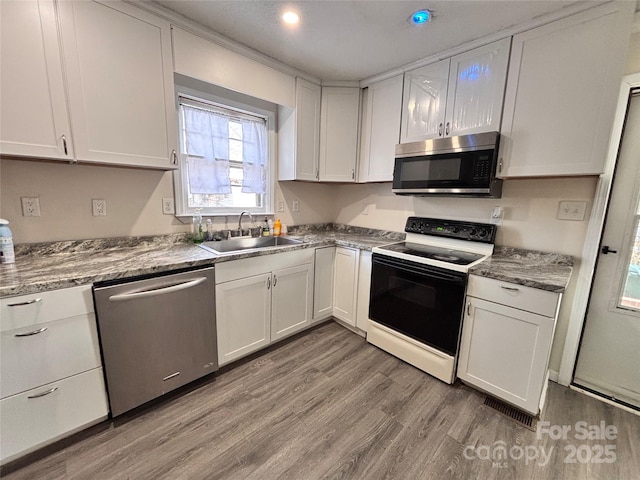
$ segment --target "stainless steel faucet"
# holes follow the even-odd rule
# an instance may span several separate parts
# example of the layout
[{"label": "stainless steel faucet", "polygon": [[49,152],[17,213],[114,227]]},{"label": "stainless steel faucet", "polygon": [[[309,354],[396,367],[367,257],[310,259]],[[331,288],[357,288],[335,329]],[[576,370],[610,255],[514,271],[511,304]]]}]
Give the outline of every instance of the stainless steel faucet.
[{"label": "stainless steel faucet", "polygon": [[245,214],[247,214],[248,215],[251,222],[253,222],[253,218],[250,212],[248,211],[242,211],[240,214],[239,218],[238,227],[238,235],[239,237],[242,236],[242,219]]}]

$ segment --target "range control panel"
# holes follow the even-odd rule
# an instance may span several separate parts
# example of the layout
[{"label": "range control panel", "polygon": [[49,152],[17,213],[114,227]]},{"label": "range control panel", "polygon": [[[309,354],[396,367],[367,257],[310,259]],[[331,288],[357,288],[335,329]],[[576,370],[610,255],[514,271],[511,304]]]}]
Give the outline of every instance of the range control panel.
[{"label": "range control panel", "polygon": [[439,219],[419,217],[409,217],[406,223],[405,232],[473,241],[485,243],[495,243],[496,225],[490,224]]}]

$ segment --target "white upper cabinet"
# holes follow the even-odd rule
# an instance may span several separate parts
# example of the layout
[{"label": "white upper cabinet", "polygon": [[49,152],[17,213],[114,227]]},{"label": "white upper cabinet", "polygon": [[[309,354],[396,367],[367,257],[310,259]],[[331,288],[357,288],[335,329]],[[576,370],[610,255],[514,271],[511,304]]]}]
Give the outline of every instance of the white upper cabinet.
[{"label": "white upper cabinet", "polygon": [[360,157],[358,182],[369,182],[392,181],[395,155],[395,147],[399,142],[402,102],[403,76],[399,75],[368,86],[363,95],[363,104]]},{"label": "white upper cabinet", "polygon": [[113,1],[102,3],[94,1],[68,2],[58,3],[66,74],[68,85],[68,96],[76,158],[80,161],[164,169],[170,169],[175,159],[177,128],[171,59],[171,40],[169,24],[161,19],[122,2]]},{"label": "white upper cabinet", "polygon": [[325,182],[354,182],[357,153],[360,89],[356,87],[322,87],[321,110],[319,164],[319,180]]},{"label": "white upper cabinet", "polygon": [[296,105],[295,109],[280,106],[278,114],[279,134],[279,163],[278,176],[279,180],[294,180],[317,181],[319,174],[319,143],[320,125],[321,87],[298,77],[296,83]]},{"label": "white upper cabinet", "polygon": [[451,59],[445,121],[445,135],[458,135],[479,133],[489,131],[499,131],[501,119],[510,46],[511,41],[507,38],[456,56]]},{"label": "white upper cabinet", "polygon": [[634,2],[613,2],[514,36],[505,101],[502,131],[504,137],[501,149],[501,177],[584,175],[597,175],[602,173],[626,54]]},{"label": "white upper cabinet", "polygon": [[443,136],[445,108],[447,93],[450,60],[448,59],[428,65],[406,73],[404,77],[404,86],[401,134],[401,143],[405,143]]},{"label": "white upper cabinet", "polygon": [[60,48],[58,42],[54,4],[50,1],[25,1],[0,2],[0,96],[2,104],[0,111],[0,152],[5,155],[15,155],[69,160],[73,159],[70,124],[67,109]]},{"label": "white upper cabinet", "polygon": [[322,87],[299,78],[296,81],[296,109],[280,107],[278,113],[279,150],[278,155],[278,180],[296,180],[330,182],[355,182],[360,89],[356,87]]},{"label": "white upper cabinet", "polygon": [[428,65],[406,73],[404,80],[403,113],[401,128],[401,143],[424,140],[442,137],[499,130],[500,125],[511,39],[507,38],[433,64]]},{"label": "white upper cabinet", "polygon": [[301,78],[296,78],[296,105],[295,109],[280,107],[278,111],[278,180],[305,180],[311,182],[318,181],[318,165],[320,145],[320,109],[321,87]]}]

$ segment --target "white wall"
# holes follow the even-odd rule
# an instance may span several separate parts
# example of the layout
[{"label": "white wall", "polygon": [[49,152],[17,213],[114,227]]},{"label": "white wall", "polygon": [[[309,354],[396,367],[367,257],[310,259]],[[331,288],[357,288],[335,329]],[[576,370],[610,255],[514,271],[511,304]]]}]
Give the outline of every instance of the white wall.
[{"label": "white wall", "polygon": [[[15,243],[29,243],[68,240],[177,233],[189,231],[191,225],[185,224],[172,215],[162,215],[161,203],[163,197],[173,197],[172,173],[128,168],[72,165],[66,163],[16,160],[0,160],[0,217],[9,219]],[[286,210],[275,214],[286,224],[332,222],[335,216],[332,186],[323,184],[306,184],[295,182],[284,182],[275,189],[276,201],[283,200]],[[21,200],[23,196],[40,197],[41,217],[22,217]],[[105,198],[107,205],[107,217],[92,217],[91,198]],[[217,229],[234,228],[237,224],[237,216],[215,218],[214,224]],[[296,198],[300,203],[300,212],[292,212],[292,202]]]}]

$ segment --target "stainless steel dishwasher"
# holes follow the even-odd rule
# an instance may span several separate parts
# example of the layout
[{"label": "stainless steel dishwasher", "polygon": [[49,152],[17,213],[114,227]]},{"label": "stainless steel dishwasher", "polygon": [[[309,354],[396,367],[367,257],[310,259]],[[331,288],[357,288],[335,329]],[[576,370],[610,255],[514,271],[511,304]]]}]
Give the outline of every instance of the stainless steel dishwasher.
[{"label": "stainless steel dishwasher", "polygon": [[101,347],[111,412],[114,417],[218,369],[215,312],[215,297],[214,267],[114,284],[97,283],[94,287],[94,294]]}]

